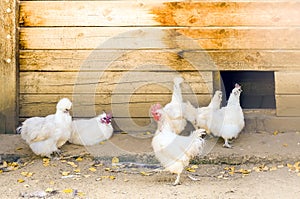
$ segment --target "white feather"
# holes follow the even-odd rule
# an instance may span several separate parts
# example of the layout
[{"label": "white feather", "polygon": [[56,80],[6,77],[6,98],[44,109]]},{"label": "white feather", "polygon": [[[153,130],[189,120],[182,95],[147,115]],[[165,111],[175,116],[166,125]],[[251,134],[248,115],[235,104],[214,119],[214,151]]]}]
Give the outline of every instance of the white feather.
[{"label": "white feather", "polygon": [[102,141],[109,139],[112,136],[113,132],[113,128],[110,122],[109,124],[108,124],[101,122],[101,118],[106,117],[106,113],[104,113],[94,118],[88,119],[74,120],[72,123],[73,129],[72,134],[69,140],[70,143],[81,145],[89,146],[93,145],[98,144]]},{"label": "white feather", "polygon": [[227,106],[224,107],[218,110],[215,110],[212,115],[211,115],[208,123],[208,127],[210,131],[211,131],[213,135],[221,137],[225,140],[225,142],[224,146],[227,147],[231,147],[228,143],[228,139],[237,138],[239,134],[244,127],[245,124],[244,119],[244,115],[241,107],[239,98],[240,98],[241,89],[239,85],[237,86],[233,89],[231,93],[228,101]]},{"label": "white feather", "polygon": [[69,99],[63,97],[58,103],[56,107],[56,113],[45,117],[36,117],[30,118],[24,121],[21,127],[18,128],[21,134],[21,136],[27,143],[35,154],[38,155],[50,157],[52,153],[57,151],[59,147],[61,147],[69,138],[71,134],[71,128],[72,130],[71,122],[72,124],[72,119],[68,112],[71,108],[72,104]]},{"label": "white feather", "polygon": [[184,117],[183,118],[184,109],[181,90],[180,84],[184,81],[183,80],[181,77],[175,77],[174,80],[173,92],[171,102],[165,105],[163,109],[166,113],[170,119],[170,124],[172,128],[176,134],[180,134],[185,127],[187,123]]},{"label": "white feather", "polygon": [[190,159],[196,156],[201,154],[203,149],[204,141],[200,136],[204,131],[203,129],[199,129],[193,132],[188,136],[181,136],[176,134],[170,124],[171,122],[168,116],[165,111],[160,109],[161,110],[156,110],[161,114],[161,118],[158,122],[158,128],[152,140],[152,146],[156,157],[160,162],[164,166],[165,170],[169,171],[172,173],[176,173],[178,176],[174,184],[178,184],[180,175],[185,167],[189,164]]}]

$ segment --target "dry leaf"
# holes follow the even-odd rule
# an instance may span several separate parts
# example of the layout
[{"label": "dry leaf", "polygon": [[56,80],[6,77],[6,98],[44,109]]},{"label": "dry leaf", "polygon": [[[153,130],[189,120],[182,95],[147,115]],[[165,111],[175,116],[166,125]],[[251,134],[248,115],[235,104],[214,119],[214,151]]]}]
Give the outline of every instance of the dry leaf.
[{"label": "dry leaf", "polygon": [[3,170],[0,170],[0,174],[3,173]]},{"label": "dry leaf", "polygon": [[102,141],[98,144],[103,145],[105,144],[105,141]]},{"label": "dry leaf", "polygon": [[112,164],[114,164],[119,163],[119,158],[115,157],[113,157],[112,160]]},{"label": "dry leaf", "polygon": [[68,171],[64,171],[60,174],[62,174],[62,176],[67,176],[71,173]]},{"label": "dry leaf", "polygon": [[22,183],[26,181],[23,179],[18,179],[17,182],[20,183]]},{"label": "dry leaf", "polygon": [[66,163],[74,168],[78,167],[78,165],[77,165],[73,162],[68,162]]},{"label": "dry leaf", "polygon": [[50,159],[48,158],[43,158],[43,164],[45,167],[49,166],[50,162]]},{"label": "dry leaf", "polygon": [[65,189],[61,192],[66,193],[73,193],[73,189]]},{"label": "dry leaf", "polygon": [[30,177],[34,174],[31,172],[21,172],[21,176],[22,175],[26,177]]},{"label": "dry leaf", "polygon": [[83,161],[83,158],[79,157],[75,159],[77,160],[75,161],[79,162]]},{"label": "dry leaf", "polygon": [[130,180],[128,179],[124,179],[124,182],[128,182]]},{"label": "dry leaf", "polygon": [[52,188],[48,188],[44,191],[47,192],[52,192],[54,190]]},{"label": "dry leaf", "polygon": [[54,181],[50,181],[49,183],[50,185],[54,185],[56,183]]},{"label": "dry leaf", "polygon": [[273,134],[274,135],[278,135],[279,132],[278,131],[274,131]]},{"label": "dry leaf", "polygon": [[199,168],[198,165],[192,165],[191,167],[192,169],[196,169]]},{"label": "dry leaf", "polygon": [[80,173],[81,170],[79,169],[74,169],[73,171],[76,173]]},{"label": "dry leaf", "polygon": [[289,145],[286,143],[284,143],[283,146],[286,147]]},{"label": "dry leaf", "polygon": [[14,150],[18,150],[17,151],[24,149],[21,147],[19,147]]},{"label": "dry leaf", "polygon": [[141,171],[140,174],[144,176],[150,176],[152,174],[150,173],[146,173],[148,172]]},{"label": "dry leaf", "polygon": [[188,167],[187,169],[186,167],[186,171],[191,172],[196,172],[196,170]]},{"label": "dry leaf", "polygon": [[114,176],[109,176],[109,179],[114,180],[117,178]]},{"label": "dry leaf", "polygon": [[93,172],[97,171],[97,169],[93,167],[91,167],[90,166],[89,171]]},{"label": "dry leaf", "polygon": [[111,168],[105,168],[105,171],[111,171]]}]

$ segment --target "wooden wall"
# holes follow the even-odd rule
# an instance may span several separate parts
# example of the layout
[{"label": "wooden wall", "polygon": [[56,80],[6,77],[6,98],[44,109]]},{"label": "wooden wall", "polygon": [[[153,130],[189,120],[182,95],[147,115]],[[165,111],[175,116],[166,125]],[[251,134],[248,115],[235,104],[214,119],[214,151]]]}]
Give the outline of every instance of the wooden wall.
[{"label": "wooden wall", "polygon": [[17,88],[17,57],[16,59],[18,49],[16,44],[17,36],[17,20],[15,16],[19,15],[18,14],[18,9],[17,4],[15,0],[5,1],[7,0],[0,0],[0,64],[0,133],[14,133],[17,122],[17,115],[18,110],[17,105],[18,101]]},{"label": "wooden wall", "polygon": [[148,123],[148,110],[150,105],[157,102],[166,103],[171,99],[172,78],[176,75],[184,76],[186,83],[183,89],[185,99],[197,100],[201,106],[207,104],[213,91],[213,71],[226,70],[242,70],[275,71],[277,116],[300,116],[300,50],[300,2],[292,1],[279,2],[275,1],[226,2],[222,1],[181,1],[171,2],[163,0],[140,1],[126,0],[115,0],[111,1],[20,1],[19,13],[20,37],[19,72],[20,82],[20,120],[34,116],[43,116],[54,112],[56,102],[62,97],[68,97],[74,100],[74,117],[90,117],[103,110],[112,110],[116,118],[127,121],[129,117],[142,126]]}]

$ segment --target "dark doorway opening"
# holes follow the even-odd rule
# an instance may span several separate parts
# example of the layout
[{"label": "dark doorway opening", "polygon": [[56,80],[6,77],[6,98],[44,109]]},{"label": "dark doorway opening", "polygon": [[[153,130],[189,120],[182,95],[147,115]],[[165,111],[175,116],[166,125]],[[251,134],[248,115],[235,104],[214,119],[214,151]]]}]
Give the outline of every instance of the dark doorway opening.
[{"label": "dark doorway opening", "polygon": [[[276,109],[275,96],[275,89],[274,72],[266,71],[260,72],[262,71],[220,71],[221,79],[221,84],[222,90],[226,92],[226,99],[227,101],[231,92],[234,87],[235,83],[241,84],[243,91],[240,98],[241,107],[247,109]],[[225,100],[225,92],[223,95]]]}]

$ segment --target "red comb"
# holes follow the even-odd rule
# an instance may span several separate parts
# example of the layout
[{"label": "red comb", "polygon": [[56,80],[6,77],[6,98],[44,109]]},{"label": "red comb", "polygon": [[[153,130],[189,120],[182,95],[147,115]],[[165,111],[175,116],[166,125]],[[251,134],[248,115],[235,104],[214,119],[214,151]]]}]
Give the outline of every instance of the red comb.
[{"label": "red comb", "polygon": [[153,105],[152,105],[150,109],[151,111],[151,113],[153,113],[162,108],[163,107],[159,104],[155,104]]}]

